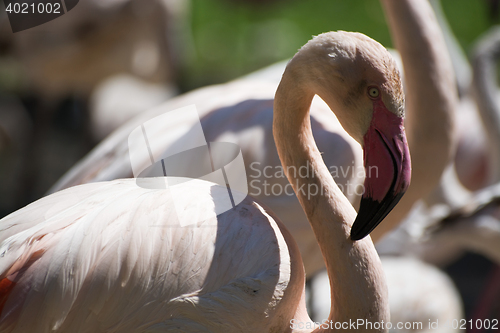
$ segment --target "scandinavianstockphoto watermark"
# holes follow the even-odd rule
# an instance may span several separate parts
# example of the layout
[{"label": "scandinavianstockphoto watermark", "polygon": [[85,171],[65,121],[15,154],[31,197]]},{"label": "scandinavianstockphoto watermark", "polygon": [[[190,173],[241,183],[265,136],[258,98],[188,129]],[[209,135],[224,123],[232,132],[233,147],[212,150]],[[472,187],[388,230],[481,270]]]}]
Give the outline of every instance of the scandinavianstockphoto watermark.
[{"label": "scandinavianstockphoto watermark", "polygon": [[[291,196],[295,195],[292,185],[290,183],[278,180],[286,180],[287,173],[296,179],[294,184],[298,192],[309,199],[314,196],[324,194],[324,190],[322,186],[314,182],[299,182],[299,179],[310,179],[315,177],[314,169],[307,160],[305,165],[299,167],[293,166],[289,166],[285,169],[280,165],[276,166],[264,165],[259,162],[252,162],[249,166],[250,171],[248,176],[249,194],[253,196]],[[355,166],[353,161],[353,165],[343,166],[332,166],[328,167],[329,172],[335,180],[344,180],[342,181],[337,181],[337,185],[343,193],[349,196],[355,195],[359,196],[363,194],[365,190],[363,184],[354,183],[349,179],[364,179],[366,176],[370,178],[378,178],[378,166],[369,166],[367,172],[362,165]]]},{"label": "scandinavianstockphoto watermark", "polygon": [[413,322],[398,322],[394,324],[390,322],[381,321],[379,322],[373,322],[363,319],[352,320],[341,322],[326,319],[320,322],[304,322],[293,319],[290,322],[290,328],[297,330],[305,329],[309,330],[314,329],[359,330],[389,330],[394,328],[399,330],[403,329],[410,330],[422,330],[425,324],[419,321]]},{"label": "scandinavianstockphoto watermark", "polygon": [[290,328],[296,330],[330,329],[345,330],[393,330],[407,330],[411,331],[428,330],[448,329],[452,330],[479,329],[488,329],[499,330],[499,319],[479,319],[475,320],[457,319],[442,321],[431,319],[427,321],[399,322],[394,323],[382,321],[378,322],[374,322],[364,319],[349,320],[344,322],[330,320],[326,319],[320,322],[304,322],[293,319],[290,322]]}]

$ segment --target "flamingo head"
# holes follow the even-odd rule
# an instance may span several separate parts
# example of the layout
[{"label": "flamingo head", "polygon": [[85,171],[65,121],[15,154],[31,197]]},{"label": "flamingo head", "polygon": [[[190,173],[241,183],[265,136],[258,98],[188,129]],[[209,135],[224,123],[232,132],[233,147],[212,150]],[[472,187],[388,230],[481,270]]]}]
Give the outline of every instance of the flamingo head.
[{"label": "flamingo head", "polygon": [[351,230],[351,240],[360,240],[369,234],[390,212],[399,201],[409,187],[411,176],[411,160],[404,127],[404,95],[399,72],[391,55],[384,49],[378,48],[378,44],[371,39],[366,51],[364,42],[358,43],[355,59],[361,64],[359,68],[364,68],[357,78],[359,82],[351,87],[358,91],[358,114],[365,119],[362,123],[362,138],[357,138],[363,148],[365,174],[364,189],[358,213]]},{"label": "flamingo head", "polygon": [[364,190],[358,214],[351,230],[351,240],[359,240],[368,235],[385,217],[399,201],[409,186],[411,175],[411,167],[410,156],[403,123],[404,117],[404,97],[402,83],[396,63],[390,54],[381,44],[362,34],[339,31],[322,34],[312,40],[310,46],[306,44],[319,57],[327,58],[327,61],[320,61],[325,67],[317,66],[307,74],[319,96],[326,102],[335,113],[342,126],[364,149],[364,166],[366,175],[364,183]]}]

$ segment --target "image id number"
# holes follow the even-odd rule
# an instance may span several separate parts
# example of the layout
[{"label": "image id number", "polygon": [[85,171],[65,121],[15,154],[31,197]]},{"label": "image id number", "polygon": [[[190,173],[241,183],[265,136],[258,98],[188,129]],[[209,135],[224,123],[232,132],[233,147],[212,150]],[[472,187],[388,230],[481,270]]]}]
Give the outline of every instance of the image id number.
[{"label": "image id number", "polygon": [[61,14],[61,3],[37,3],[39,4],[31,3],[32,4],[24,3],[9,3],[6,9],[6,13],[24,14],[22,13],[29,14],[34,14],[38,13],[40,14],[44,13],[51,14]]}]

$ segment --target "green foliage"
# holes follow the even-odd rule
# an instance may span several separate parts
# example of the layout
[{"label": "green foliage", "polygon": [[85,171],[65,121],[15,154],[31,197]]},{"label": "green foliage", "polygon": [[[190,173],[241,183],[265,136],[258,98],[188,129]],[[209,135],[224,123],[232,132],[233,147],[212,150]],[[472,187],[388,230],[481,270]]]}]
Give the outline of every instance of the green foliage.
[{"label": "green foliage", "polygon": [[[390,36],[379,0],[287,0],[263,2],[259,4],[249,4],[245,1],[225,0],[192,0],[191,25],[194,46],[185,59],[185,68],[183,72],[183,85],[186,90],[213,83],[224,82],[275,62],[289,58],[314,35],[333,30],[360,31],[377,40],[387,47],[392,47]],[[492,25],[488,13],[487,2],[483,0],[442,0],[442,5],[451,27],[462,46],[467,50],[478,36]]]}]

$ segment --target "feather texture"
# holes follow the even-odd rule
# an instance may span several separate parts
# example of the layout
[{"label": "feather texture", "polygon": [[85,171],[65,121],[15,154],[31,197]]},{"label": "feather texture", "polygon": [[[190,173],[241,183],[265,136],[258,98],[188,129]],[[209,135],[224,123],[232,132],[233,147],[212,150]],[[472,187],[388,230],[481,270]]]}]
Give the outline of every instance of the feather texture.
[{"label": "feather texture", "polygon": [[[8,279],[16,284],[10,291],[0,318],[0,332],[94,332],[98,331],[125,332],[168,330],[199,333],[201,325],[208,331],[255,332],[256,327],[263,327],[262,318],[267,318],[269,328],[274,325],[283,308],[282,301],[293,273],[288,246],[276,222],[261,205],[247,198],[239,205],[214,219],[180,227],[169,190],[146,189],[139,187],[131,179],[78,186],[50,195],[4,218],[0,224],[1,245],[0,250],[0,279]],[[227,189],[204,181],[193,181],[179,186],[189,186],[191,197],[201,199],[204,195],[213,198],[227,194]],[[243,311],[254,314],[242,320],[237,314]],[[235,318],[232,323],[218,318]]]}]

